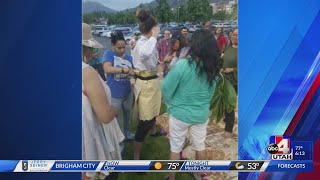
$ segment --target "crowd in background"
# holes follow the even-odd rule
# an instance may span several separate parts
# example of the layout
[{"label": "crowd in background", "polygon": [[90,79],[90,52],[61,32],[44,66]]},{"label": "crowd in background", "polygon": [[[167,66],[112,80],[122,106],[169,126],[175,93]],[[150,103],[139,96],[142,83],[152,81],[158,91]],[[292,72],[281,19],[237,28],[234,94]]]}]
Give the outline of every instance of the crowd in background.
[{"label": "crowd in background", "polygon": [[[144,140],[147,135],[155,137],[163,135],[155,129],[157,115],[159,116],[161,104],[166,103],[169,116],[170,158],[167,159],[178,160],[188,134],[192,140],[193,147],[196,151],[196,159],[201,160],[206,160],[205,146],[206,130],[209,119],[210,102],[216,87],[216,81],[218,74],[223,73],[237,92],[237,65],[238,29],[233,29],[226,38],[222,28],[213,28],[209,21],[203,22],[203,29],[195,31],[190,40],[187,28],[182,27],[178,33],[165,30],[163,39],[157,40],[160,31],[155,18],[143,9],[137,12],[141,37],[135,36],[128,44],[131,50],[131,54],[126,54],[126,42],[121,32],[114,33],[111,38],[112,48],[102,52],[98,50],[103,46],[92,37],[90,26],[86,24],[82,25],[83,38],[82,43],[83,48],[82,69],[82,75],[83,159],[88,160],[120,160],[124,148],[123,139],[134,140],[134,159],[139,161]],[[235,112],[225,113],[225,138],[231,138],[235,117]],[[135,133],[131,132],[131,116],[134,105],[138,110],[138,126]],[[117,173],[105,173],[99,175],[105,179],[116,179]],[[83,173],[83,179],[91,179],[97,175],[94,173]],[[209,178],[206,173],[194,173],[202,179]],[[170,173],[166,179],[174,179],[176,174]]]}]

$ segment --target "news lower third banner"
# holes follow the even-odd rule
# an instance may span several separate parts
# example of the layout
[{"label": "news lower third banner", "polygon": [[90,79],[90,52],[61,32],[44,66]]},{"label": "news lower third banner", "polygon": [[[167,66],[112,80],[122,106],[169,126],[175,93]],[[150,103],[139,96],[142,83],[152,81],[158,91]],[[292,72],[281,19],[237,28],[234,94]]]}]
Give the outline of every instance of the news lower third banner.
[{"label": "news lower third banner", "polygon": [[228,171],[251,172],[253,171],[262,172],[290,171],[295,172],[308,172],[313,171],[313,160],[256,160],[248,161],[240,160],[236,161],[218,160],[214,161],[210,160],[206,161],[193,160],[181,161],[151,161],[143,160],[137,161],[133,160],[107,161],[86,161],[78,160],[80,161],[64,160],[0,160],[0,172],[99,172],[103,171],[116,172],[198,172]]}]

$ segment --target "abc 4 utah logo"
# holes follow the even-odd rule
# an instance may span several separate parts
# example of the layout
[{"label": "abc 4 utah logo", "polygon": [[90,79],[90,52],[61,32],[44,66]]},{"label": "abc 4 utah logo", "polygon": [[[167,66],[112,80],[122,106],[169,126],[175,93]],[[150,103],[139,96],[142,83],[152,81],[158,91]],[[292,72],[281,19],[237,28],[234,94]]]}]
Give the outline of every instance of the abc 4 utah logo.
[{"label": "abc 4 utah logo", "polygon": [[270,143],[268,147],[268,151],[271,155],[272,160],[291,160],[293,159],[293,155],[291,147],[291,141],[290,137],[286,136],[271,136],[270,139]]}]

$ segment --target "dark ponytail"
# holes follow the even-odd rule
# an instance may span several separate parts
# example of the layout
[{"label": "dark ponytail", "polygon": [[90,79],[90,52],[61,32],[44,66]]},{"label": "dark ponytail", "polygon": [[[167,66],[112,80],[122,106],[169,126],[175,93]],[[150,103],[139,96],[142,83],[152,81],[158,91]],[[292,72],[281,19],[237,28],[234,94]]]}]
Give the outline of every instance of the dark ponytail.
[{"label": "dark ponytail", "polygon": [[125,41],[125,39],[123,33],[120,31],[115,31],[111,36],[111,41],[112,45],[114,45],[118,42],[116,41]]},{"label": "dark ponytail", "polygon": [[147,10],[143,9],[139,9],[136,13],[136,17],[138,18],[139,22],[139,29],[142,34],[148,34],[152,29],[154,27],[157,25],[157,22],[155,18],[151,15],[150,14]]}]

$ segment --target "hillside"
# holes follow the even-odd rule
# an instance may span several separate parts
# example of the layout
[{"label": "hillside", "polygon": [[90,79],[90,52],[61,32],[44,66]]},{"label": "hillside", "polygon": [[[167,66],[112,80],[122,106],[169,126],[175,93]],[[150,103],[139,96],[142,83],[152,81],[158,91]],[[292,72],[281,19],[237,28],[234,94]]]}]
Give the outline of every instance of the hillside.
[{"label": "hillside", "polygon": [[[187,0],[167,0],[167,1],[170,6],[170,7],[175,8],[183,4],[186,4],[187,2]],[[154,9],[158,4],[156,0],[153,1],[149,3],[147,3],[141,4],[145,7]],[[210,5],[211,3],[224,4],[228,4],[230,0],[209,0]],[[140,6],[137,6],[137,7],[129,9],[127,10],[130,11],[134,11]]]},{"label": "hillside", "polygon": [[82,1],[82,8],[83,14],[85,14],[93,12],[108,12],[106,13],[116,12],[116,11],[110,8],[106,7],[103,5],[97,2],[91,1]]}]

